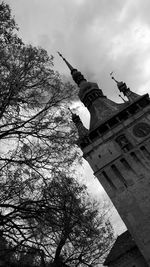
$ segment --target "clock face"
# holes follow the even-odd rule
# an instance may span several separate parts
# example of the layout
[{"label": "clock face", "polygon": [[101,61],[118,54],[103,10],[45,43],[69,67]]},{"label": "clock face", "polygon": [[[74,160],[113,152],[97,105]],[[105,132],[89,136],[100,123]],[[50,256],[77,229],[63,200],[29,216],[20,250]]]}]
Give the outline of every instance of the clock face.
[{"label": "clock face", "polygon": [[143,122],[136,124],[133,128],[133,134],[138,137],[144,137],[148,135],[149,133],[150,135],[150,125],[144,122]]}]

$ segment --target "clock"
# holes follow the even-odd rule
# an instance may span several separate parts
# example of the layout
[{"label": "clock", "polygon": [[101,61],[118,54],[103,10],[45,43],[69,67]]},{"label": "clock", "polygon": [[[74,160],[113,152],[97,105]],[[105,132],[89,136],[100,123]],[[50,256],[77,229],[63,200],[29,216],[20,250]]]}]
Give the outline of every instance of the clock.
[{"label": "clock", "polygon": [[149,133],[150,135],[150,125],[144,122],[141,122],[137,124],[133,127],[133,134],[138,137],[144,137],[148,135]]}]

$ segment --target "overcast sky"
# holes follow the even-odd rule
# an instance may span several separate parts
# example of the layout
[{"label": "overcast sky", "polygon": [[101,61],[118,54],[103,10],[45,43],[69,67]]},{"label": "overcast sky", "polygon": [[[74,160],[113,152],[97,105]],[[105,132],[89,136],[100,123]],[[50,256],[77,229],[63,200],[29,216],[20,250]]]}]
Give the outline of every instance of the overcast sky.
[{"label": "overcast sky", "polygon": [[47,50],[49,54],[55,55],[55,68],[62,74],[69,75],[68,70],[63,61],[57,56],[56,51],[60,51],[74,67],[78,68],[85,76],[90,81],[97,82],[107,96],[114,100],[120,101],[118,95],[119,93],[114,83],[111,79],[109,73],[113,70],[116,79],[125,81],[130,88],[137,93],[141,94],[150,92],[150,18],[149,14],[150,8],[150,1],[148,0],[54,0],[6,0],[5,2],[9,3],[20,29],[20,35],[25,43],[29,43],[41,46]]},{"label": "overcast sky", "polygon": [[69,61],[76,67],[81,70],[88,80],[96,81],[103,90],[105,94],[113,99],[116,99],[118,93],[116,87],[110,78],[109,73],[114,70],[117,80],[123,80],[135,91],[141,93],[147,92],[150,87],[150,81],[149,77],[150,69],[150,15],[149,17],[150,4],[149,0],[82,0],[5,0],[10,4],[13,13],[20,28],[20,33],[24,42],[42,46],[51,54],[55,55],[55,68],[62,73],[69,73],[65,65],[57,55],[55,51],[60,50]]},{"label": "overcast sky", "polygon": [[[121,101],[118,90],[114,82],[110,77],[110,72],[114,71],[116,79],[125,81],[132,90],[140,94],[150,92],[150,37],[150,15],[149,17],[150,4],[149,0],[54,0],[6,0],[10,5],[20,29],[19,33],[25,43],[31,43],[35,45],[41,46],[47,50],[49,54],[55,55],[55,68],[60,74],[71,75],[61,58],[57,55],[56,51],[60,51],[68,60],[72,65],[80,70],[89,81],[97,82],[105,95],[116,101]],[[86,118],[85,122],[89,121],[89,114],[84,112],[81,106],[79,111],[82,119]]]}]

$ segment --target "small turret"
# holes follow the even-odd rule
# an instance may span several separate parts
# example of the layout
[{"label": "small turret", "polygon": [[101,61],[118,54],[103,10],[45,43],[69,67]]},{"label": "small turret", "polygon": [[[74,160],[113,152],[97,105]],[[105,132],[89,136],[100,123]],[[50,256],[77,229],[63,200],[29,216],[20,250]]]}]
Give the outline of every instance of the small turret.
[{"label": "small turret", "polygon": [[87,107],[89,111],[91,116],[90,119],[90,131],[97,127],[100,124],[109,117],[111,116],[119,110],[120,106],[116,103],[108,99],[104,96],[102,91],[99,87],[97,83],[92,82],[88,82],[81,73],[77,69],[73,68],[71,64],[58,52],[59,56],[63,59],[70,70],[72,75],[73,79],[79,87],[79,91],[78,95],[83,104]]},{"label": "small turret", "polygon": [[139,96],[139,95],[131,91],[130,88],[127,87],[126,83],[125,83],[122,81],[120,82],[116,80],[112,75],[111,77],[117,84],[117,86],[120,92],[124,94],[124,96],[126,96],[128,98],[129,102],[134,102]]},{"label": "small turret", "polygon": [[72,120],[74,123],[78,131],[79,139],[81,139],[87,136],[88,136],[89,132],[84,126],[80,118],[77,114],[74,113],[69,109],[72,115]]}]

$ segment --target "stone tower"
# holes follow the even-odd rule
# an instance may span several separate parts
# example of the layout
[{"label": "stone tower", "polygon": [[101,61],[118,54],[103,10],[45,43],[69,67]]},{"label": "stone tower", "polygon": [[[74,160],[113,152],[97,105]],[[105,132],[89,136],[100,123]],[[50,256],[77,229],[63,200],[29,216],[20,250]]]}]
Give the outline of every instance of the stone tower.
[{"label": "stone tower", "polygon": [[[118,82],[113,78],[116,82],[119,90],[127,97],[128,101],[122,104],[118,104],[108,99],[103,93],[96,83],[88,82],[79,71],[75,69],[62,57],[70,69],[73,78],[79,87],[79,98],[88,109],[91,115],[90,128],[88,133],[83,131],[78,143],[83,151],[83,156],[88,162],[92,168],[95,175],[109,196],[127,227],[148,264],[150,267],[150,102],[148,94],[140,96],[134,93],[122,82]],[[79,134],[81,131],[81,121],[74,119],[75,123],[80,129]]]}]

